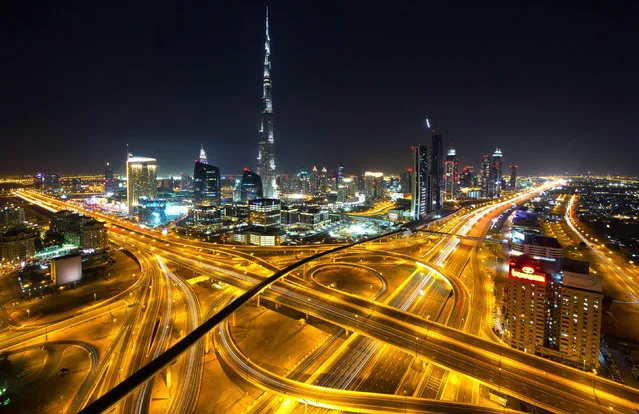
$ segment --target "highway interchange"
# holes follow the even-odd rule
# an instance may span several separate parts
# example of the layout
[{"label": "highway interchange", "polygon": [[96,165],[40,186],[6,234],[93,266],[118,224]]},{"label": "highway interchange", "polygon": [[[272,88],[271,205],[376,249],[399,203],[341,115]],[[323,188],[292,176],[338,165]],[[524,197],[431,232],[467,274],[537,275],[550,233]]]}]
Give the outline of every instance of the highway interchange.
[{"label": "highway interchange", "polygon": [[[490,281],[482,270],[477,249],[493,218],[517,201],[508,199],[460,211],[428,227],[448,235],[436,237],[424,232],[398,232],[375,241],[352,246],[296,267],[298,260],[327,251],[333,246],[254,248],[206,244],[139,228],[133,224],[35,193],[20,192],[18,196],[52,211],[70,207],[108,222],[111,241],[135,254],[143,270],[125,293],[97,304],[68,319],[0,341],[2,350],[40,341],[50,332],[65,332],[115,309],[127,309],[124,322],[120,322],[107,351],[95,356],[94,367],[64,410],[71,413],[79,410],[152,361],[223,309],[225,305],[288,265],[293,268],[281,279],[258,292],[262,301],[299,312],[310,322],[319,319],[338,328],[284,376],[269,371],[244,355],[233,336],[233,318],[226,319],[153,378],[114,405],[117,412],[149,412],[152,392],[167,394],[160,409],[171,412],[196,412],[204,373],[203,355],[210,345],[240,377],[266,392],[250,406],[250,412],[291,411],[315,407],[367,412],[391,411],[433,412],[502,412],[504,408],[480,406],[480,383],[553,412],[632,412],[639,407],[638,391],[501,345],[491,329]],[[359,295],[319,284],[313,275],[320,269],[341,267],[366,267],[381,277],[383,288],[374,295]],[[172,270],[176,266],[209,276],[223,285],[213,303],[203,303],[190,284]],[[390,288],[376,269],[386,262],[414,267],[404,280]],[[519,200],[534,196],[534,192],[518,195]]]}]

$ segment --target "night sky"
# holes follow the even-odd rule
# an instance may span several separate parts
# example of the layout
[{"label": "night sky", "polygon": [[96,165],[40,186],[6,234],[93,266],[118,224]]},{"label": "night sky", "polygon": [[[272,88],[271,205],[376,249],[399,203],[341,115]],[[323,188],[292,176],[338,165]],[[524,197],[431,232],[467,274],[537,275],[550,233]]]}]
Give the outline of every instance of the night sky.
[{"label": "night sky", "polygon": [[[481,1],[470,7],[443,6],[446,2],[270,1],[276,153],[279,172],[344,165],[348,174],[370,170],[396,174],[410,165],[410,145],[431,142],[422,125],[427,114],[447,145],[453,141],[462,164],[478,167],[481,154],[502,147],[505,165],[518,163],[522,173],[600,172],[639,174],[638,152],[639,146],[639,3],[633,1],[592,4],[560,2],[511,2],[492,7]],[[160,177],[191,171],[201,143],[205,145],[210,161],[225,173],[239,173],[243,167],[255,168],[260,114],[265,2],[154,2],[133,7],[102,2],[49,2],[36,6],[35,2],[17,1],[2,10],[0,85],[0,173],[60,172],[65,173],[99,173],[107,160],[123,173],[126,143],[133,153],[158,157]]]}]

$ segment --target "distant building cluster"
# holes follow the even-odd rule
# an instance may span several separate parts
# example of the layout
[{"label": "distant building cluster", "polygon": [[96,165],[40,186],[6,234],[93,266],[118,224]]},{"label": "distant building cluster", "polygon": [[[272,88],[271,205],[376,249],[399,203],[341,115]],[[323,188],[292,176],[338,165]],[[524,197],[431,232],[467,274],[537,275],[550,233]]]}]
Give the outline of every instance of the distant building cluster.
[{"label": "distant building cluster", "polygon": [[107,230],[104,223],[87,216],[66,210],[63,210],[54,214],[49,231],[49,235],[60,235],[63,239],[64,243],[84,250],[93,249],[103,249],[108,247],[108,241]]}]

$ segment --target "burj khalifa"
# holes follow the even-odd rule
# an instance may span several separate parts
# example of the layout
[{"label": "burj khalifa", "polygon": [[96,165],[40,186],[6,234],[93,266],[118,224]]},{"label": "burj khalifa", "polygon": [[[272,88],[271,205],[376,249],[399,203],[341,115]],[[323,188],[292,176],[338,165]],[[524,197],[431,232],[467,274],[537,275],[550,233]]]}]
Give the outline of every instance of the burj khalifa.
[{"label": "burj khalifa", "polygon": [[276,179],[276,168],[274,150],[273,113],[270,50],[270,42],[268,12],[268,7],[266,10],[266,32],[263,83],[263,89],[260,132],[260,140],[259,142],[257,172],[261,177],[263,185],[263,193],[265,198],[277,198]]}]

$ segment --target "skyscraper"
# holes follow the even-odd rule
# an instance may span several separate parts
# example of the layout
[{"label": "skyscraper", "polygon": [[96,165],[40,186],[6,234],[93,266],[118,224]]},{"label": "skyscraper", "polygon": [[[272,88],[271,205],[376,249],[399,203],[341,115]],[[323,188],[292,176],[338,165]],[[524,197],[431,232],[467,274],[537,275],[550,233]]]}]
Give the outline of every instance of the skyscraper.
[{"label": "skyscraper", "polygon": [[314,195],[318,192],[319,188],[319,176],[318,171],[316,166],[313,166],[310,176],[309,186],[310,194]]},{"label": "skyscraper", "polygon": [[384,180],[383,173],[379,172],[365,172],[364,177],[364,186],[365,202],[372,205],[376,201],[384,196]]},{"label": "skyscraper", "polygon": [[127,205],[129,214],[137,213],[138,201],[140,197],[146,197],[153,200],[157,193],[156,181],[157,167],[157,162],[154,158],[134,156],[128,153],[127,162]]},{"label": "skyscraper", "polygon": [[491,187],[490,183],[491,169],[491,165],[490,158],[488,154],[484,154],[482,158],[480,171],[479,178],[480,183],[481,195],[484,198],[488,198],[492,197]]},{"label": "skyscraper", "polygon": [[501,190],[502,186],[502,172],[503,158],[502,151],[498,147],[493,154],[492,159],[492,164],[490,172],[490,184],[492,188],[491,197],[496,198],[500,197]]},{"label": "skyscraper", "polygon": [[266,31],[263,88],[261,119],[257,173],[261,177],[264,187],[264,196],[267,198],[277,198],[274,147],[273,114],[270,52],[270,42],[268,12],[268,7],[266,10]]},{"label": "skyscraper", "polygon": [[474,187],[475,185],[475,181],[473,167],[471,166],[464,166],[460,177],[460,187],[463,188],[467,188]]},{"label": "skyscraper", "polygon": [[427,146],[423,145],[419,145],[412,148],[413,154],[413,167],[411,176],[411,215],[413,219],[418,221],[426,217],[429,211],[429,179],[428,156]]},{"label": "skyscraper", "polygon": [[449,201],[454,200],[456,196],[459,179],[458,161],[456,155],[456,150],[451,147],[447,153],[446,160],[444,163],[444,199]]},{"label": "skyscraper", "polygon": [[107,161],[105,168],[105,187],[104,185],[105,193],[106,195],[110,195],[114,194],[117,189],[116,181],[114,177],[114,174],[112,166]]},{"label": "skyscraper", "polygon": [[202,146],[199,159],[195,162],[193,178],[195,200],[199,203],[218,206],[220,203],[220,172],[219,168],[207,163],[207,157],[204,149]]},{"label": "skyscraper", "polygon": [[437,133],[435,129],[431,128],[429,120],[426,118],[426,124],[429,131],[432,131],[432,140],[429,164],[430,188],[430,202],[428,210],[431,211],[437,211],[443,209],[444,170],[443,167],[444,163],[443,154],[443,142],[442,135]]},{"label": "skyscraper", "polygon": [[511,165],[510,168],[510,174],[509,189],[512,191],[516,190],[516,186],[517,174],[518,165]]},{"label": "skyscraper", "polygon": [[242,178],[240,186],[240,199],[242,203],[246,203],[253,200],[263,198],[263,185],[261,177],[257,174],[245,168]]}]

